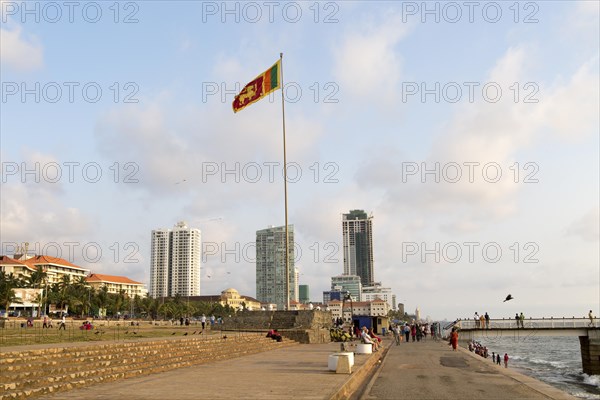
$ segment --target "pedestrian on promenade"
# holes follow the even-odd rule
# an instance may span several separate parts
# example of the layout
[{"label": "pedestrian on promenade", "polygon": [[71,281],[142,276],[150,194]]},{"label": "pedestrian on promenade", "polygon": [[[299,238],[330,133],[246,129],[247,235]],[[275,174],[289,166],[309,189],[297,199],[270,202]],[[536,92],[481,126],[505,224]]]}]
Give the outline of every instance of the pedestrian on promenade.
[{"label": "pedestrian on promenade", "polygon": [[204,331],[206,326],[206,316],[203,314],[201,318],[202,331]]},{"label": "pedestrian on promenade", "polygon": [[490,318],[487,312],[485,314],[485,321],[486,329],[489,329],[490,322]]},{"label": "pedestrian on promenade", "polygon": [[210,317],[211,330],[212,329],[214,328],[215,321],[215,317],[216,316],[212,315]]},{"label": "pedestrian on promenade", "polygon": [[594,326],[594,316],[592,310],[590,310],[588,314],[589,320],[590,318],[590,322],[589,326]]},{"label": "pedestrian on promenade", "polygon": [[504,358],[504,365],[506,369],[508,366],[509,357],[507,353],[505,353]]},{"label": "pedestrian on promenade", "polygon": [[477,312],[475,312],[474,315],[475,327],[478,328],[480,327],[480,318]]},{"label": "pedestrian on promenade", "polygon": [[520,323],[520,318],[518,313],[516,313],[515,316],[516,327],[518,330]]},{"label": "pedestrian on promenade", "polygon": [[415,342],[417,333],[417,329],[416,324],[413,324],[411,327],[411,332],[412,342]]},{"label": "pedestrian on promenade", "polygon": [[44,329],[48,328],[48,320],[47,316],[44,316],[43,320],[43,324],[42,328]]},{"label": "pedestrian on promenade", "polygon": [[400,344],[400,329],[398,325],[395,325],[395,326],[391,328],[393,333],[395,342],[397,346]]},{"label": "pedestrian on promenade", "polygon": [[407,323],[406,323],[403,329],[406,341],[407,344],[409,341],[410,332],[411,330]]},{"label": "pedestrian on promenade", "polygon": [[64,315],[63,314],[58,330],[62,330],[60,329],[66,330],[66,319]]},{"label": "pedestrian on promenade", "polygon": [[484,315],[481,315],[480,318],[480,328],[483,329],[485,328],[485,319]]},{"label": "pedestrian on promenade", "polygon": [[496,363],[497,365],[501,365],[501,361],[500,354],[499,352],[496,356]]},{"label": "pedestrian on promenade", "polygon": [[453,327],[452,330],[450,337],[450,343],[453,349],[453,351],[457,351],[458,339],[458,332],[455,330],[457,329]]},{"label": "pedestrian on promenade", "polygon": [[525,317],[523,313],[524,312],[521,312],[519,318],[521,326],[521,328],[524,328],[524,321]]}]

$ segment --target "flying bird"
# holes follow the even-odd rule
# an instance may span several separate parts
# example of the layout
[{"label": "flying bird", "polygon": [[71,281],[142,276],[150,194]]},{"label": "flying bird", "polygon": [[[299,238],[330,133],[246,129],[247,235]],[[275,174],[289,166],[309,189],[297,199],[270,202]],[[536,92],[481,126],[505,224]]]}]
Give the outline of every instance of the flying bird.
[{"label": "flying bird", "polygon": [[514,299],[511,294],[508,294],[506,298],[503,302],[504,302]]},{"label": "flying bird", "polygon": [[182,179],[184,180],[175,183],[175,185],[179,185],[178,184],[188,181],[186,179]]}]

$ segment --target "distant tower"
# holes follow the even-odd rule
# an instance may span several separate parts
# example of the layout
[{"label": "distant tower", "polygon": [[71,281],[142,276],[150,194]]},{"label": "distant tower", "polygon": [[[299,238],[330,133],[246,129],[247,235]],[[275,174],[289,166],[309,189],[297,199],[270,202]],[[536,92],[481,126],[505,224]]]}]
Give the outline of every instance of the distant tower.
[{"label": "distant tower", "polygon": [[[285,277],[286,273],[285,262],[285,226],[267,228],[256,232],[256,298],[262,303],[276,303],[278,310],[284,310],[287,304],[287,297],[285,291]],[[298,298],[296,290],[296,276],[294,264],[294,234],[293,225],[289,225],[289,240],[288,244],[289,254],[289,297],[290,301]]]},{"label": "distant tower", "polygon": [[171,229],[161,229],[153,230],[151,236],[151,257],[150,284],[149,293],[151,297],[172,297],[178,294],[182,296],[200,296],[200,252],[201,232],[197,229],[188,228],[185,222],[180,221]]},{"label": "distant tower", "polygon": [[373,255],[372,216],[368,216],[363,210],[352,210],[347,214],[343,214],[342,220],[343,240],[344,275],[356,275],[360,277],[363,286],[373,285],[374,279],[374,262]]},{"label": "distant tower", "polygon": [[417,321],[421,320],[420,310],[418,306],[415,311],[415,317]]},{"label": "distant tower", "polygon": [[311,303],[310,302],[309,285],[299,285],[299,302],[305,304]]}]

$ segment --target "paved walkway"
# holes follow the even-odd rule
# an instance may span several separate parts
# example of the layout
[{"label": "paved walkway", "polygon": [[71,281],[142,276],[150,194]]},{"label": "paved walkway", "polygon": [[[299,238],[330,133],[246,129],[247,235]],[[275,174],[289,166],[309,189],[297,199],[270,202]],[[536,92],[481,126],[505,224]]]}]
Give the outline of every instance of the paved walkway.
[{"label": "paved walkway", "polygon": [[258,399],[262,400],[295,398],[300,400],[331,399],[335,394],[337,399],[349,398],[342,390],[358,384],[362,387],[353,397],[363,400],[430,399],[535,400],[542,399],[566,400],[575,398],[553,387],[510,369],[500,367],[464,349],[455,352],[444,342],[403,343],[399,346],[394,346],[386,339],[387,354],[372,377],[364,376],[381,353],[377,353],[372,356],[356,355],[352,375],[337,374],[327,370],[328,356],[339,350],[339,343],[298,345],[234,359],[174,370],[162,373],[110,382],[36,398],[49,400],[86,398],[99,400],[114,399],[140,400],[201,399]]},{"label": "paved walkway", "polygon": [[509,368],[493,365],[490,361],[461,348],[456,353],[444,342],[427,341],[418,343],[403,343],[399,346],[392,346],[383,361],[381,366],[364,390],[361,400],[404,399],[480,399],[484,400],[497,399],[505,400],[536,399],[574,399],[576,398],[551,386],[521,374]]},{"label": "paved walkway", "polygon": [[340,350],[340,343],[298,345],[224,361],[173,370],[167,372],[105,383],[37,398],[35,399],[93,399],[97,400],[114,399],[140,400],[199,399],[275,399],[279,400],[288,398],[307,399],[329,399],[354,377],[370,356],[362,355],[356,356],[352,375],[337,374],[328,370],[328,355]]}]

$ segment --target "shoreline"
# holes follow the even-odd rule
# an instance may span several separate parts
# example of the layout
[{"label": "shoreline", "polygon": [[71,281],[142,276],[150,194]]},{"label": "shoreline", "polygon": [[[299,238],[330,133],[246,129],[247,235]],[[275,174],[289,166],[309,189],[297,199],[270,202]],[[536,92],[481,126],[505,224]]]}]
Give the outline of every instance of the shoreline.
[{"label": "shoreline", "polygon": [[[498,369],[500,373],[532,389],[539,393],[552,399],[569,399],[573,400],[580,399],[567,392],[540,380],[532,377],[509,366],[509,368],[504,368],[503,363],[499,366],[494,363],[494,368]],[[478,355],[459,345],[457,349],[472,358],[475,359],[484,364],[491,364],[491,361]]]}]

